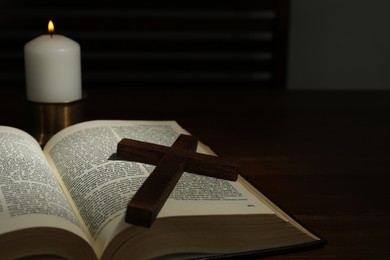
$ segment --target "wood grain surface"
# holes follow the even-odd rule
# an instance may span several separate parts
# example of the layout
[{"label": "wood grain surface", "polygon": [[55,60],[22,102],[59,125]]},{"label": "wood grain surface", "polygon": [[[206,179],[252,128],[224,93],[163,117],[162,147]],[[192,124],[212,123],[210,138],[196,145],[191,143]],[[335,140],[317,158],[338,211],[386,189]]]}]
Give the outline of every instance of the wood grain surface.
[{"label": "wood grain surface", "polygon": [[[109,86],[89,89],[85,107],[85,119],[164,119],[175,120],[191,133],[213,149],[218,155],[239,161],[243,176],[270,198],[302,223],[329,241],[323,248],[270,257],[274,259],[390,259],[390,188],[390,92],[365,91],[270,91],[251,89],[213,89],[191,88],[145,89],[134,87],[123,88]],[[0,123],[26,129],[24,89],[5,88],[1,93],[0,112]]]}]

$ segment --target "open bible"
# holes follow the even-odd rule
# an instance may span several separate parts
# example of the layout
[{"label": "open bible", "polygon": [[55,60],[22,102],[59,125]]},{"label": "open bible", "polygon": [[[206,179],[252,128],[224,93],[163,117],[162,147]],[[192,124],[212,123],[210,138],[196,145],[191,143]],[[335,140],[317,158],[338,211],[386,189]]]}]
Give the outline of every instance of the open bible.
[{"label": "open bible", "polygon": [[[5,126],[0,126],[0,255],[2,259],[10,259],[34,256],[60,257],[67,259],[109,259],[194,258],[215,257],[288,251],[292,249],[308,248],[322,244],[324,240],[298,223],[240,176],[236,182],[185,173],[181,177],[150,229],[124,222],[127,203],[153,169],[153,165],[120,160],[115,157],[117,143],[123,138],[127,138],[170,146],[180,134],[190,134],[174,121],[116,121],[106,120],[85,122],[64,129],[51,138],[43,150],[32,136],[18,129]],[[197,152],[213,154],[207,146],[199,143]]]}]

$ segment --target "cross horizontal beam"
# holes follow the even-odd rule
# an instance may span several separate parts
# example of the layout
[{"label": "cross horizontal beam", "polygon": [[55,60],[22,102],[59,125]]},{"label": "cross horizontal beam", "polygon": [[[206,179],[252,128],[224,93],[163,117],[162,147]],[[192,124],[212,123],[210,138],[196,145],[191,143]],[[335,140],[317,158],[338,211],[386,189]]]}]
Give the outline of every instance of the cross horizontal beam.
[{"label": "cross horizontal beam", "polygon": [[237,180],[239,172],[238,164],[232,160],[230,160],[216,156],[198,153],[194,151],[190,151],[179,147],[170,147],[124,138],[118,143],[116,156],[121,159],[129,160],[149,164],[156,165],[165,154],[179,155],[187,158],[186,165],[185,163],[184,171],[191,173],[228,180],[233,181]]}]

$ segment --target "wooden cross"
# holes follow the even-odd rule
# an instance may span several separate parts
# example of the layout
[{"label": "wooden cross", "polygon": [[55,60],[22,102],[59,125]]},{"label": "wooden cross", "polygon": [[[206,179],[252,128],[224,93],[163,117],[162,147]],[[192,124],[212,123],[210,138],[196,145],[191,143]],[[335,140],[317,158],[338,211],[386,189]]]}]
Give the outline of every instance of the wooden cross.
[{"label": "wooden cross", "polygon": [[124,138],[118,143],[117,150],[117,158],[156,165],[155,169],[152,172],[130,201],[127,207],[125,222],[146,227],[151,226],[184,171],[197,174],[234,181],[238,179],[238,166],[234,162],[215,156],[198,153],[196,151],[198,140],[195,136],[181,134],[171,147],[133,140]]}]

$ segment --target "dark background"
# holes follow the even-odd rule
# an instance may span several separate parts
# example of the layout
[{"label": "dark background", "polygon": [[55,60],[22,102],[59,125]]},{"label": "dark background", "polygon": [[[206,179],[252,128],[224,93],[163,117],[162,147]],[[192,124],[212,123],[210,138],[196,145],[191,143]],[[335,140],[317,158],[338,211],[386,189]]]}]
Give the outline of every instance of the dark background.
[{"label": "dark background", "polygon": [[54,22],[56,34],[62,34],[76,41],[81,45],[82,57],[82,79],[84,89],[115,86],[136,88],[141,87],[187,88],[192,87],[208,89],[232,87],[237,88],[286,88],[286,65],[288,6],[288,1],[282,0],[206,1],[96,1],[86,4],[75,1],[33,1],[0,1],[0,10],[1,47],[0,56],[0,86],[25,87],[23,49],[25,43],[42,34],[47,34],[47,24],[50,19]]}]

